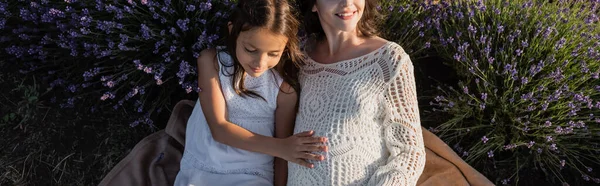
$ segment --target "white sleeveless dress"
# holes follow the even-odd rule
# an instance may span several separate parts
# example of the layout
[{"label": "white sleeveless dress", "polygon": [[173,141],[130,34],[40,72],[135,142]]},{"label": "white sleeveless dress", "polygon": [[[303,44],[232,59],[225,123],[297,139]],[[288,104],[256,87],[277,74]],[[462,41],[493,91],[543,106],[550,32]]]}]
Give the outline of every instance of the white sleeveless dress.
[{"label": "white sleeveless dress", "polygon": [[[198,100],[190,117],[187,124],[185,150],[181,161],[180,170],[175,181],[175,186],[197,186],[201,185],[222,186],[244,185],[253,186],[273,185],[273,157],[268,155],[248,151],[225,145],[214,140]],[[273,70],[266,72],[259,77],[246,76],[245,83],[246,88],[253,91],[262,96],[265,100],[248,96],[244,97],[236,94],[231,84],[233,71],[231,55],[221,50],[218,54],[220,82],[226,104],[229,121],[255,133],[267,136],[274,136],[276,100],[282,80],[280,76]]]}]

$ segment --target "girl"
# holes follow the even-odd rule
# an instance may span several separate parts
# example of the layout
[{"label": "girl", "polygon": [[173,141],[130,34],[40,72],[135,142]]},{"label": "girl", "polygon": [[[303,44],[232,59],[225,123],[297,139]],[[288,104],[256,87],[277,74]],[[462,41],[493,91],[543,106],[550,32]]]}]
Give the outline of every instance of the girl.
[{"label": "girl", "polygon": [[308,152],[325,151],[327,147],[318,145],[327,139],[320,137],[312,137],[313,133],[309,131],[291,136],[295,119],[298,87],[294,85],[301,54],[298,48],[298,40],[296,36],[299,24],[286,0],[239,0],[231,16],[228,26],[229,32],[226,46],[202,51],[198,61],[198,84],[200,89],[199,98],[189,119],[186,131],[186,144],[179,172],[174,185],[274,185],[285,185],[287,174],[287,163],[280,159],[272,160],[274,156],[311,168],[313,166],[304,160],[324,160],[322,156]]},{"label": "girl", "polygon": [[289,168],[288,186],[318,185],[385,185],[396,186],[415,185],[424,168],[425,154],[419,116],[412,62],[401,46],[376,36],[376,0],[302,0],[300,9],[304,12],[306,32],[314,38],[308,41],[305,51],[307,58],[299,74],[301,89],[299,108],[294,132],[310,129],[315,131],[315,135],[327,137],[330,150],[324,154],[328,159],[316,163],[314,170],[291,164]]}]

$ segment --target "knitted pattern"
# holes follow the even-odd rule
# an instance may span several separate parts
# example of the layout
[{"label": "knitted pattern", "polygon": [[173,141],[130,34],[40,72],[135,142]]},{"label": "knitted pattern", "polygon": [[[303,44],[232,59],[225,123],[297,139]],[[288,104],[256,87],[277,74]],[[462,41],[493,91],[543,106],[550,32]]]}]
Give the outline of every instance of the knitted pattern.
[{"label": "knitted pattern", "polygon": [[289,164],[288,186],[322,185],[415,185],[425,165],[425,153],[419,115],[412,61],[406,52],[397,43],[389,42],[380,48],[363,56],[330,64],[320,64],[308,58],[300,74],[300,83],[302,87],[299,109],[294,132],[298,133],[303,131],[314,130],[316,136],[324,136],[328,138],[329,152],[321,153],[327,157],[324,161],[314,161],[315,167],[311,169],[294,164]]}]

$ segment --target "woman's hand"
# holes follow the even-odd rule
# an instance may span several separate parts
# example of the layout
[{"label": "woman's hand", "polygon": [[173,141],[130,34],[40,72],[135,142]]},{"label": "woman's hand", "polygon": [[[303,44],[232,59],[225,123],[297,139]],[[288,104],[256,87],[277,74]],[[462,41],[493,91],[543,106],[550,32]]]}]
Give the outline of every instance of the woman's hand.
[{"label": "woman's hand", "polygon": [[307,160],[323,161],[325,157],[321,155],[313,154],[312,152],[322,151],[326,152],[329,149],[324,144],[328,139],[324,137],[313,137],[314,133],[313,131],[305,131],[286,138],[280,139],[277,149],[278,158],[279,157],[289,162],[292,162],[308,168],[312,168],[315,166],[313,164],[308,162]]}]

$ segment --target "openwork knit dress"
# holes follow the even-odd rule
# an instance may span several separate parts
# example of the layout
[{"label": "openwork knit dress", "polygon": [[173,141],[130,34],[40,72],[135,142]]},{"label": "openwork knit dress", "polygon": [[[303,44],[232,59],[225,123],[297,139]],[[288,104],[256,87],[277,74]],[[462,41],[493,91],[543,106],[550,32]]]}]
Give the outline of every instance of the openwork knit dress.
[{"label": "openwork knit dress", "polygon": [[380,48],[363,56],[330,64],[322,64],[308,58],[300,74],[300,82],[302,89],[294,133],[311,130],[315,130],[315,136],[327,136],[330,151],[322,153],[327,158],[323,161],[315,162],[315,168],[311,169],[302,167],[296,164],[289,164],[288,186],[322,185],[388,185],[392,186],[415,185],[424,168],[425,160],[425,153],[419,115],[412,62],[406,52],[397,43],[389,42]]}]

